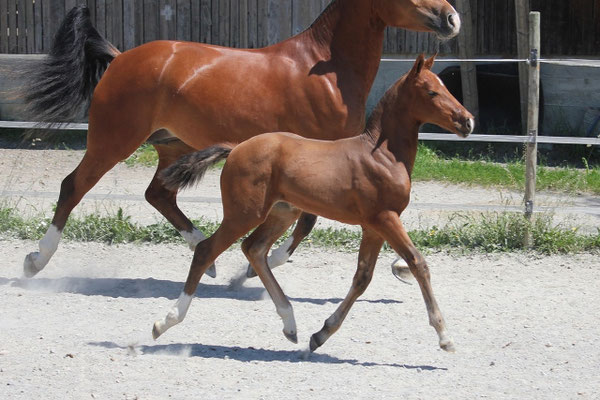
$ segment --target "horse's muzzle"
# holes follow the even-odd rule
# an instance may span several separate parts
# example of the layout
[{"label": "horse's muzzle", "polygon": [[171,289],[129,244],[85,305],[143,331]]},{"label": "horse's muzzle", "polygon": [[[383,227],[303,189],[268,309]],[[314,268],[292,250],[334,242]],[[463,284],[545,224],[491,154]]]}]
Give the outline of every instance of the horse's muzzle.
[{"label": "horse's muzzle", "polygon": [[439,15],[432,16],[429,24],[429,28],[433,30],[437,35],[440,39],[447,40],[452,38],[458,35],[461,26],[461,22],[459,14],[453,10],[449,12],[443,12]]}]

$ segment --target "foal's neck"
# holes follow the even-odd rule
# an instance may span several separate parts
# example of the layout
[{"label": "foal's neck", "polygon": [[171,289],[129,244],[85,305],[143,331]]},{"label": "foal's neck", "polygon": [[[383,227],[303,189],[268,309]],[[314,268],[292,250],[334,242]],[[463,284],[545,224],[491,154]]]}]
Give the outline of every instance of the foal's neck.
[{"label": "foal's neck", "polygon": [[410,176],[414,166],[418,145],[418,132],[422,123],[411,115],[411,99],[403,91],[400,84],[394,88],[388,90],[372,112],[367,123],[365,131],[360,137],[371,144],[373,153],[377,152],[393,162],[404,163]]},{"label": "foal's neck", "polygon": [[314,47],[318,48],[318,54],[323,57],[323,61],[330,61],[343,68],[350,68],[356,73],[357,77],[364,79],[370,88],[377,72],[382,54],[385,23],[375,15],[371,2],[362,0],[333,0],[330,4],[311,26],[302,34],[298,38],[311,41]]}]

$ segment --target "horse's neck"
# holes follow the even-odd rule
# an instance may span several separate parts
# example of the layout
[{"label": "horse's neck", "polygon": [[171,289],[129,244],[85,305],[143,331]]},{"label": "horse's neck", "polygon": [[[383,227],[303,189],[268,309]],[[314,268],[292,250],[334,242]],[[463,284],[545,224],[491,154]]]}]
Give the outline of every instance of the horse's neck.
[{"label": "horse's neck", "polygon": [[403,102],[391,97],[387,98],[386,95],[373,111],[368,121],[366,130],[361,136],[372,144],[374,152],[378,152],[386,158],[394,163],[404,163],[410,176],[414,166],[418,145],[418,133],[421,123],[414,118],[407,110],[407,106],[402,106]]},{"label": "horse's neck", "polygon": [[352,69],[356,75],[353,79],[360,76],[365,82],[369,90],[378,70],[382,51],[385,25],[373,12],[371,2],[362,0],[334,0],[309,28],[301,34],[297,36],[298,40],[307,41],[317,49],[316,53],[323,59],[317,61],[331,61],[340,67]]}]

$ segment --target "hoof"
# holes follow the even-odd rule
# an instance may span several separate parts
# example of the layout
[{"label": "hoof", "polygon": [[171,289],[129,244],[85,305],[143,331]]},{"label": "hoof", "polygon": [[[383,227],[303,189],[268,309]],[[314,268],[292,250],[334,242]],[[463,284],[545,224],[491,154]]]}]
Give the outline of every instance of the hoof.
[{"label": "hoof", "polygon": [[448,340],[440,341],[440,348],[447,352],[451,353],[455,353],[456,351],[453,341],[449,339],[446,339]]},{"label": "hoof", "polygon": [[283,332],[286,338],[292,342],[292,343],[297,344],[298,342],[297,333],[286,333],[284,330]]},{"label": "hoof", "polygon": [[249,264],[247,268],[246,277],[248,278],[252,278],[257,276],[256,272],[255,271],[251,265]]},{"label": "hoof", "polygon": [[34,260],[39,254],[38,252],[34,252],[29,254],[25,257],[23,270],[25,278],[31,278],[35,276],[41,269],[36,266],[34,262]]},{"label": "hoof", "polygon": [[212,278],[216,278],[217,274],[216,269],[216,267],[214,263],[206,270],[205,274]]},{"label": "hoof", "polygon": [[155,324],[154,322],[152,333],[153,339],[156,340],[160,335],[161,337],[161,333],[158,328],[158,322],[156,322]]},{"label": "hoof", "polygon": [[309,345],[309,348],[311,353],[315,351],[317,348],[321,346],[321,344],[319,344],[317,339],[316,338],[316,334],[313,334],[311,337]]},{"label": "hoof", "polygon": [[409,281],[413,276],[408,267],[409,266],[401,265],[400,266],[395,263],[391,266],[392,273],[397,279],[406,284],[411,285],[413,284]]}]

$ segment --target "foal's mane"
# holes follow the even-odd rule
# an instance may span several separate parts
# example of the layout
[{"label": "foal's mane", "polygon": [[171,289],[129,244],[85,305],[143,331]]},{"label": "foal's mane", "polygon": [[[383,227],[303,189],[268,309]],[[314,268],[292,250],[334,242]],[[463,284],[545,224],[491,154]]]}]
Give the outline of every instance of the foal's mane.
[{"label": "foal's mane", "polygon": [[340,0],[332,0],[328,5],[321,13],[311,24],[305,31],[310,29],[312,28],[323,19],[329,15],[340,2]]}]

